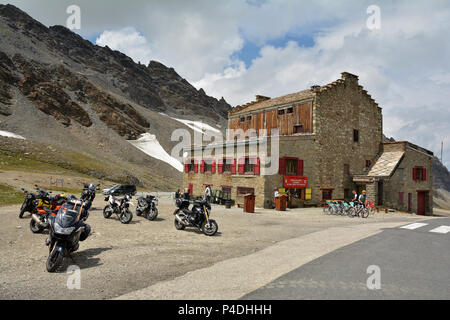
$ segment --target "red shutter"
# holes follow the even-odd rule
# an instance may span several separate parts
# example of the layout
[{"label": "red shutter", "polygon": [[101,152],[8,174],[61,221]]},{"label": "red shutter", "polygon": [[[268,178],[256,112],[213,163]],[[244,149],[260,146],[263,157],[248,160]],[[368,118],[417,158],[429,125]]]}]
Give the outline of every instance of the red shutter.
[{"label": "red shutter", "polygon": [[231,166],[231,174],[236,174],[236,160],[237,159],[233,158]]},{"label": "red shutter", "polygon": [[192,195],[193,193],[193,184],[189,184],[189,194]]},{"label": "red shutter", "polygon": [[187,173],[189,172],[189,164],[187,161],[184,166],[184,170],[186,174]]},{"label": "red shutter", "polygon": [[279,174],[281,175],[285,175],[286,171],[286,159],[284,158],[280,158],[279,161]]},{"label": "red shutter", "polygon": [[216,161],[214,160],[212,160],[211,165],[211,173],[214,174],[215,174],[216,170]]},{"label": "red shutter", "polygon": [[238,173],[241,174],[245,174],[245,158],[240,158],[238,162]]},{"label": "red shutter", "polygon": [[304,174],[304,161],[302,160],[297,160],[297,175],[299,176],[303,176]]},{"label": "red shutter", "polygon": [[255,175],[259,175],[260,173],[260,158],[258,157],[257,156],[256,161],[254,165],[254,173]]},{"label": "red shutter", "polygon": [[205,171],[205,160],[202,160],[201,162],[200,169],[200,173],[204,173]]},{"label": "red shutter", "polygon": [[426,168],[423,168],[422,171],[422,180],[425,181],[427,180],[426,172],[427,172]]},{"label": "red shutter", "polygon": [[194,173],[198,173],[198,161],[196,160],[194,160]]},{"label": "red shutter", "polygon": [[417,179],[417,168],[413,168],[413,180],[416,181]]},{"label": "red shutter", "polygon": [[221,174],[223,173],[223,166],[224,164],[223,159],[219,159],[218,162],[218,173]]}]

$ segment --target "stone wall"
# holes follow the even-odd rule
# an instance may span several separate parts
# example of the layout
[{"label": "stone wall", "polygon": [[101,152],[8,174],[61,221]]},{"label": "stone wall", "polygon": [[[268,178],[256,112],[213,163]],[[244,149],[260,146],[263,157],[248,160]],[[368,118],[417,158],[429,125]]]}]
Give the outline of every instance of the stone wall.
[{"label": "stone wall", "polygon": [[[429,195],[427,200],[426,211],[426,215],[431,215],[433,211],[432,204],[433,187],[432,166],[432,156],[414,148],[410,147],[406,144],[404,145],[405,151],[405,155],[398,167],[390,179],[386,180],[384,184],[384,195],[383,202],[384,206],[404,211],[408,211],[408,194],[411,194],[411,212],[417,213],[418,195],[418,191],[428,191]],[[417,166],[421,166],[425,168],[427,173],[427,177],[425,181],[413,181],[413,168]],[[400,203],[400,192],[403,192],[403,203]],[[385,148],[392,148],[392,145],[384,145]]]},{"label": "stone wall", "polygon": [[[353,188],[350,176],[365,173],[366,165],[366,160],[374,161],[379,152],[382,139],[382,111],[377,104],[358,83],[358,77],[344,72],[342,78],[327,86],[322,87],[316,98],[314,117],[315,131],[317,142],[317,169],[315,173],[316,185],[319,189],[333,189],[333,199],[344,199],[344,190]],[[359,143],[353,140],[354,130],[359,130]],[[344,173],[344,164],[349,165],[349,174]]]}]

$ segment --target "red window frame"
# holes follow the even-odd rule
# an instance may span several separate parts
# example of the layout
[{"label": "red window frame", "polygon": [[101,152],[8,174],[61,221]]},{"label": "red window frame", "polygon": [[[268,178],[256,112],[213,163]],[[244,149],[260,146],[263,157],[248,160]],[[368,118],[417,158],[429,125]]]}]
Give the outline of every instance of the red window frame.
[{"label": "red window frame", "polygon": [[303,176],[304,174],[304,160],[298,158],[292,157],[284,157],[279,159],[279,174],[282,175],[286,175],[286,160],[297,160],[297,170],[296,175],[299,176]]}]

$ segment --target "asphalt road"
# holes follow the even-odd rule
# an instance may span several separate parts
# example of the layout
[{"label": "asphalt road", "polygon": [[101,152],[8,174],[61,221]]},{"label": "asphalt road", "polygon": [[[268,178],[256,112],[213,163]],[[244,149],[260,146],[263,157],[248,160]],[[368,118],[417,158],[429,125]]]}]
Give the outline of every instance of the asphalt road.
[{"label": "asphalt road", "polygon": [[[334,251],[308,263],[284,275],[262,287],[246,295],[242,299],[264,299],[286,300],[309,299],[340,299],[344,300],[359,299],[450,299],[450,218],[440,218],[422,221],[413,225],[407,223],[403,226],[387,229],[376,235],[358,241]],[[367,281],[370,276],[370,284],[376,284],[374,269],[368,271],[369,265],[379,267],[380,289],[368,289]]]}]

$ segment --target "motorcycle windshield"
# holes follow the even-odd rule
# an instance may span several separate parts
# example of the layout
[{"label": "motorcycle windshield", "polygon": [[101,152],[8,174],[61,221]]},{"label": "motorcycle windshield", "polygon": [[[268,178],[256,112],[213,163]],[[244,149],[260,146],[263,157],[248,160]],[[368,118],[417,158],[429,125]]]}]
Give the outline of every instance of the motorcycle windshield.
[{"label": "motorcycle windshield", "polygon": [[71,227],[77,223],[79,214],[79,210],[73,210],[72,206],[66,204],[62,206],[62,207],[59,211],[56,217],[55,221],[60,227],[65,228]]}]

